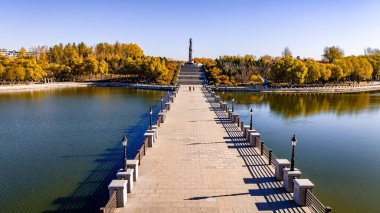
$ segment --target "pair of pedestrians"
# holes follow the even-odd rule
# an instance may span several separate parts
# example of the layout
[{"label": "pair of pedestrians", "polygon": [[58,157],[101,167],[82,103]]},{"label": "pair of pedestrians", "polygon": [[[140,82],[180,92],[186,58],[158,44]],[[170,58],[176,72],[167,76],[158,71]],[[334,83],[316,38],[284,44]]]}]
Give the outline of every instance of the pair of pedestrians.
[{"label": "pair of pedestrians", "polygon": [[[189,86],[189,91],[193,91],[195,90],[194,86],[190,87],[192,86]],[[192,90],[191,89],[192,87]]]}]

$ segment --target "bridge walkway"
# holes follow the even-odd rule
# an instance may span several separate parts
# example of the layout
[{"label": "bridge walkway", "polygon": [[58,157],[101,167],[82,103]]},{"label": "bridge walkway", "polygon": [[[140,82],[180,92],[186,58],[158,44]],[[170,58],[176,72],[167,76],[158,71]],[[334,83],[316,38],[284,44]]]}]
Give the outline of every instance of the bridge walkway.
[{"label": "bridge walkway", "polygon": [[240,129],[228,120],[226,113],[220,110],[216,103],[208,102],[212,99],[204,93],[201,86],[195,86],[195,91],[189,91],[187,86],[182,86],[171,109],[168,113],[166,121],[159,129],[159,136],[153,147],[149,149],[140,167],[139,178],[134,186],[133,192],[128,195],[128,201],[126,207],[118,208],[116,212],[124,213],[139,212],[205,212],[209,213],[218,212],[292,212],[296,213],[309,212],[308,208],[297,207],[292,199],[292,195],[285,192],[280,182],[276,181],[272,167],[266,164],[266,160],[259,155],[257,150],[249,145],[243,138]]}]

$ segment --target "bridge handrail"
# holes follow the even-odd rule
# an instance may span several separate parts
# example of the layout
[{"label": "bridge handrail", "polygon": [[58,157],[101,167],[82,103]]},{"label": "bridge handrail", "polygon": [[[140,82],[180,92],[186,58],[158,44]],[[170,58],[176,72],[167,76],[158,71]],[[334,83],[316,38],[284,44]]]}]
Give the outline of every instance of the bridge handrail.
[{"label": "bridge handrail", "polygon": [[278,159],[277,156],[272,153],[271,158],[271,163],[274,167],[275,164],[275,160]]},{"label": "bridge handrail", "polygon": [[331,212],[331,208],[327,206],[326,206],[313,194],[311,190],[307,189],[306,190],[306,204],[312,212],[319,213],[327,213]]},{"label": "bridge handrail", "polygon": [[[333,210],[330,208],[332,207],[326,206],[313,194],[311,190],[307,189],[306,194],[306,204],[313,213],[329,213]],[[254,145],[254,147],[259,149],[263,148],[263,154],[270,160],[270,164],[274,166],[275,166],[275,160],[278,159],[270,150],[265,144],[262,144],[263,140],[262,142],[258,137],[256,137]]]},{"label": "bridge handrail", "polygon": [[[145,138],[143,143],[137,152],[137,153],[134,159],[137,160],[139,160],[139,165],[141,165],[141,161],[144,155],[145,157],[146,153],[148,140],[148,138]],[[159,127],[161,122],[161,117],[159,116],[155,124]]]},{"label": "bridge handrail", "polygon": [[137,160],[139,160],[139,165],[141,165],[141,161],[144,155],[145,157],[146,153],[146,149],[148,141],[148,138],[145,138],[143,143],[139,150],[138,150],[136,155],[134,159]]},{"label": "bridge handrail", "polygon": [[263,153],[268,159],[269,157],[269,149],[264,143],[263,148]]},{"label": "bridge handrail", "polygon": [[260,147],[261,141],[257,136],[255,139],[255,147],[258,147],[256,148]]},{"label": "bridge handrail", "polygon": [[117,206],[117,191],[115,191],[111,194],[110,198],[105,206],[106,207],[101,208],[100,211],[102,213],[112,213],[116,210]]}]

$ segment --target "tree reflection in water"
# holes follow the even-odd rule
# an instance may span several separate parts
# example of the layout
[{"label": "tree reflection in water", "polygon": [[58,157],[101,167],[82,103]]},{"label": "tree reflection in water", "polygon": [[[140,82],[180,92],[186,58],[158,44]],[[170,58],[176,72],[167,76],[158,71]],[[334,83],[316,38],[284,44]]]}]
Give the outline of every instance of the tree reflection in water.
[{"label": "tree reflection in water", "polygon": [[377,110],[380,106],[380,94],[377,92],[353,93],[349,94],[319,94],[313,93],[305,94],[299,93],[295,94],[287,93],[264,93],[242,92],[229,92],[224,95],[226,100],[230,102],[233,96],[235,98],[235,102],[240,105],[245,105],[268,106],[271,111],[276,114],[288,118],[294,118],[300,116],[308,116],[323,113],[334,113],[337,115],[353,114],[365,111]]}]

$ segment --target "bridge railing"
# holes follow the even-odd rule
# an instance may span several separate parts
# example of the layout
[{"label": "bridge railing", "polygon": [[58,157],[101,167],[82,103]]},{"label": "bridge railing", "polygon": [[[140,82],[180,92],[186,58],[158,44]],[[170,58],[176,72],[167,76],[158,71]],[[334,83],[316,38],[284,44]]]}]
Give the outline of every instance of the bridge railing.
[{"label": "bridge railing", "polygon": [[[115,211],[117,207],[117,193],[115,190],[111,195],[105,207],[101,207],[100,210],[101,213],[111,213]],[[138,165],[141,165],[141,161],[146,154],[149,140],[148,137],[145,137],[143,142],[141,146],[138,150],[136,155],[134,158],[134,160],[138,160]],[[158,116],[158,118],[155,124],[159,128],[162,121],[161,119],[164,119],[160,116]],[[170,94],[169,92],[165,98],[169,103],[170,101]],[[177,91],[177,86],[175,90],[172,91]]]},{"label": "bridge railing", "polygon": [[[141,165],[141,161],[143,158],[143,156],[145,156],[147,152],[146,152],[148,144],[148,138],[145,138],[143,143],[140,148],[137,152],[137,153],[134,159],[137,160],[139,160],[139,165]],[[159,116],[155,124],[159,127],[160,127],[161,119],[161,117]]]},{"label": "bridge railing", "polygon": [[[306,194],[306,204],[313,213],[327,213],[331,212],[331,208],[322,204],[322,202],[318,200],[318,198],[313,194],[311,190],[307,189]],[[275,164],[277,157],[277,156],[273,154],[272,149],[269,149],[260,138],[256,136],[254,141],[253,142],[253,147],[258,149],[259,150],[259,154],[264,156],[268,159],[267,164],[270,165],[276,166]],[[241,126],[244,126],[243,122],[241,122]],[[242,131],[246,131],[243,127],[242,129],[241,127]],[[208,87],[208,91],[210,92],[211,91]],[[226,112],[228,111],[227,109]],[[303,205],[305,204],[300,204]]]},{"label": "bridge railing", "polygon": [[[313,213],[329,213],[332,211],[331,207],[327,206],[326,206],[313,194],[311,190],[307,189],[306,192],[306,204]],[[271,165],[275,166],[275,160],[278,158],[272,152],[272,150],[268,148],[260,138],[256,137],[254,144],[254,147],[260,150],[260,154],[266,156],[267,159],[268,157],[268,164]]]},{"label": "bridge railing", "polygon": [[306,204],[312,212],[317,213],[329,213],[331,212],[331,208],[322,204],[323,203],[319,201],[317,197],[313,194],[311,190],[307,189],[306,190]]},{"label": "bridge railing", "polygon": [[115,191],[111,194],[110,198],[105,206],[105,207],[100,208],[100,213],[112,213],[116,210],[117,206],[117,191]]},{"label": "bridge railing", "polygon": [[148,138],[145,138],[143,143],[139,150],[138,150],[136,155],[134,159],[137,160],[139,160],[139,165],[141,165],[141,161],[144,155],[145,157],[146,153],[148,140]]}]

